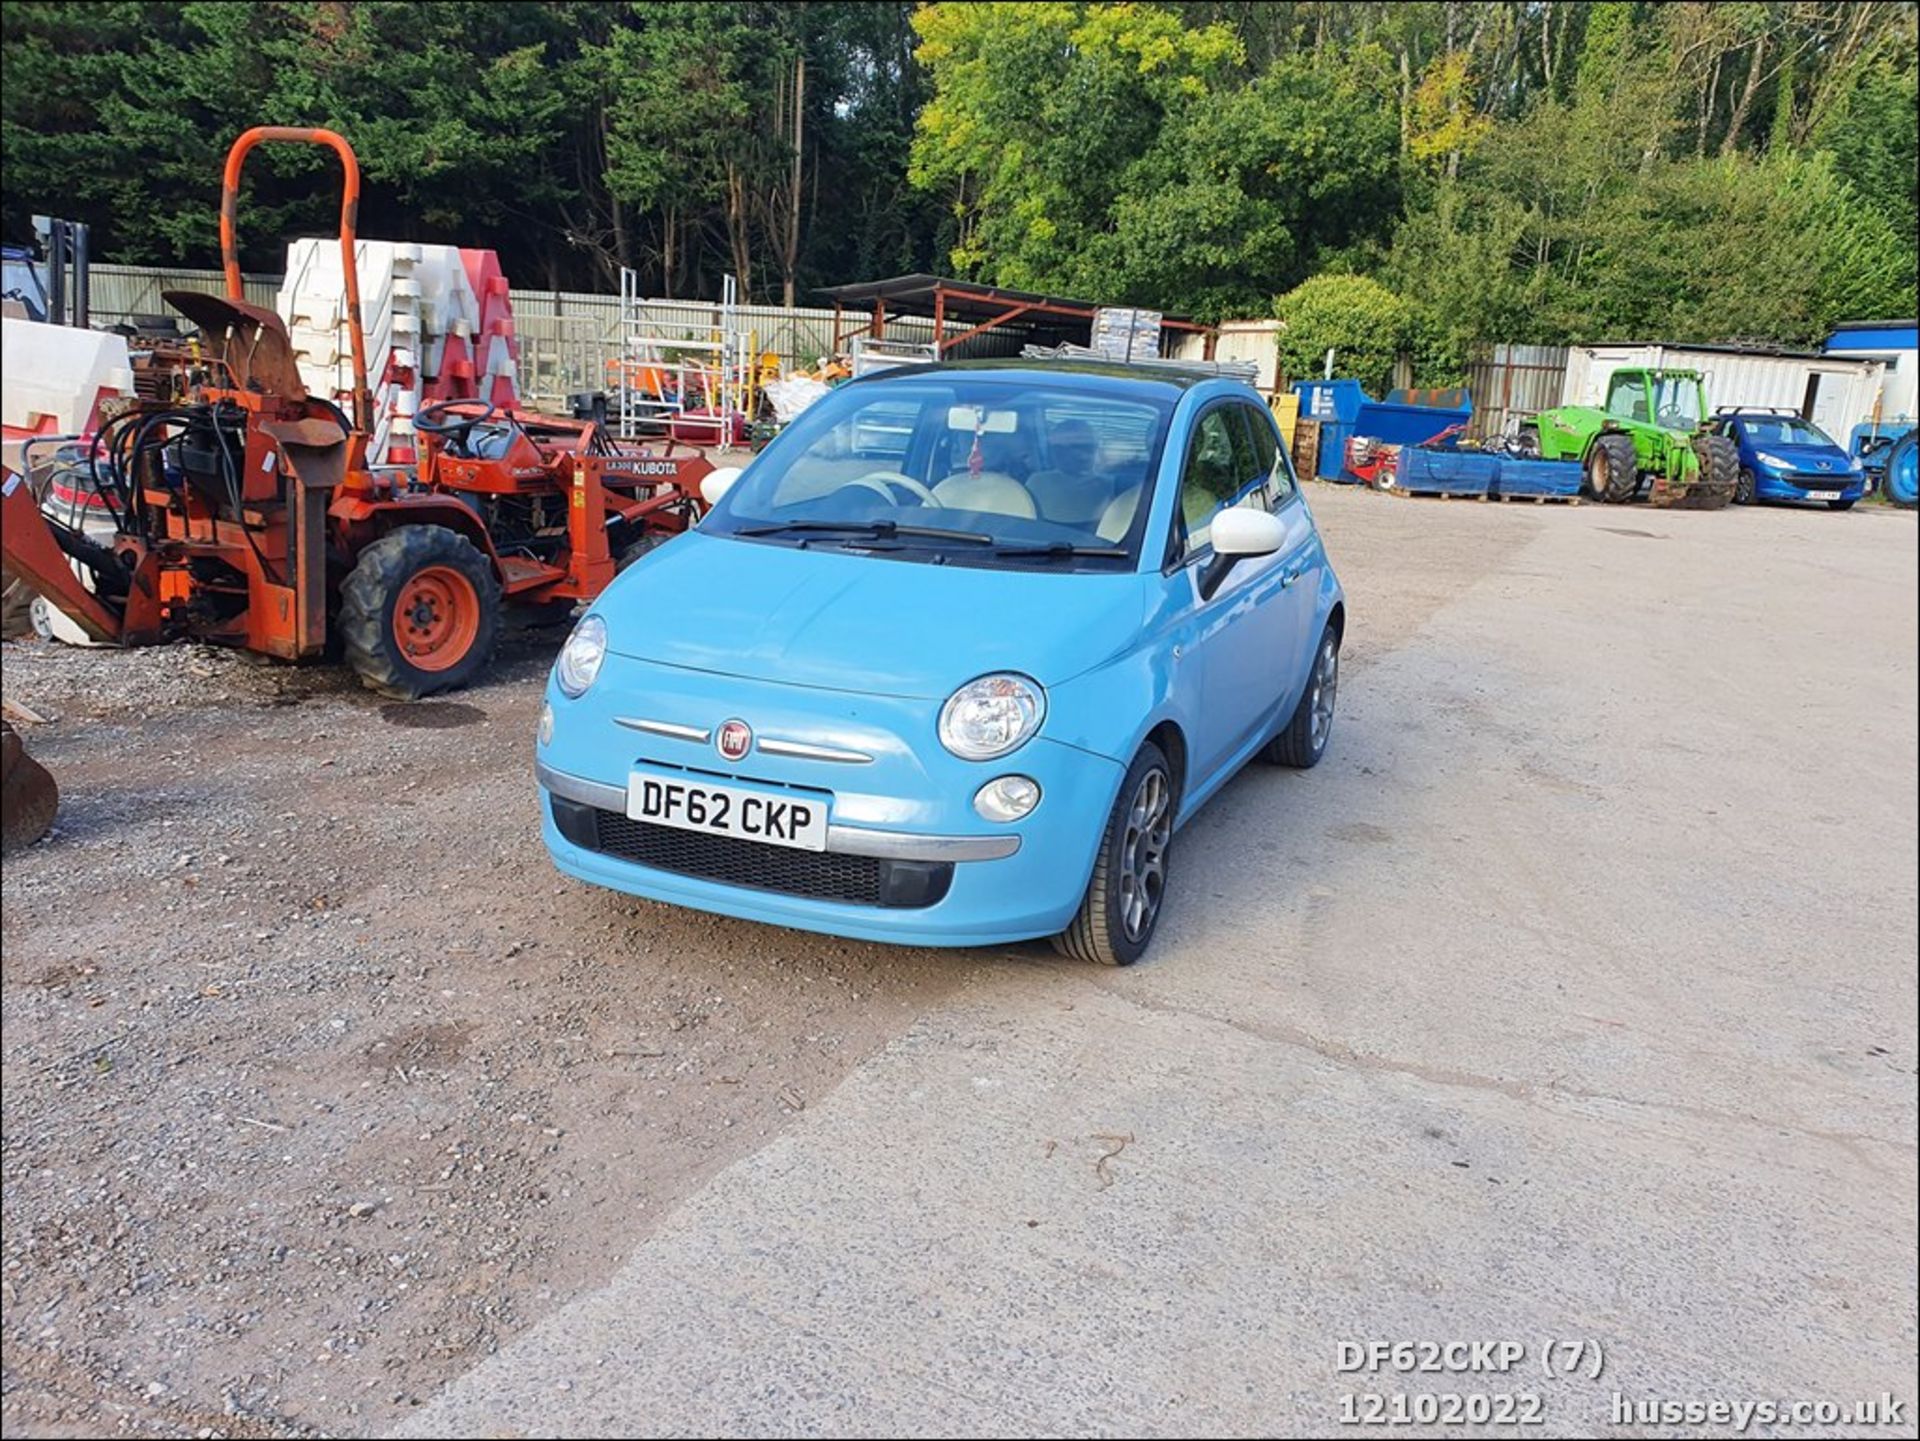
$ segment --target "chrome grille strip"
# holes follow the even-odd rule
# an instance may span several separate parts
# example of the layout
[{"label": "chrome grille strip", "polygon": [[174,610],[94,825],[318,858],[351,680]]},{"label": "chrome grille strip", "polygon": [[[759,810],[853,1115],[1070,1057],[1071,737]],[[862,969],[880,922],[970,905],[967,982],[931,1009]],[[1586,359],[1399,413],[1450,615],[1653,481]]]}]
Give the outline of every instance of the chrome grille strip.
[{"label": "chrome grille strip", "polygon": [[855,750],[761,737],[756,740],[756,749],[763,753],[770,755],[838,763],[859,764],[871,763],[874,758],[870,754]]},{"label": "chrome grille strip", "polygon": [[651,734],[698,743],[707,743],[711,738],[712,731],[693,726],[640,718],[616,717],[616,723],[627,728]]}]

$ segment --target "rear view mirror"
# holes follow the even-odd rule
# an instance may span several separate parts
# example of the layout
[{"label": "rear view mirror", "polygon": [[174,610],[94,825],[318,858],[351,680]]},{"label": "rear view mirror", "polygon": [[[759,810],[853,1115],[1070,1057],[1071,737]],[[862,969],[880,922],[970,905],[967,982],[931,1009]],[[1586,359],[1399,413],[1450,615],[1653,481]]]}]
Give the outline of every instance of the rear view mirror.
[{"label": "rear view mirror", "polygon": [[1018,416],[1014,410],[983,410],[979,406],[950,406],[948,413],[948,429],[967,433],[1012,434],[1017,431]]}]

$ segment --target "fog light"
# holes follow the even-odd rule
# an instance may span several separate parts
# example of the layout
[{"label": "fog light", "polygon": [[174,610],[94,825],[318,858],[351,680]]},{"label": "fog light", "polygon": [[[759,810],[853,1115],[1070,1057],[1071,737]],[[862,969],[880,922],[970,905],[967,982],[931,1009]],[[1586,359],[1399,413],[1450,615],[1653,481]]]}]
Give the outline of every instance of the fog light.
[{"label": "fog light", "polygon": [[980,788],[974,799],[975,809],[983,818],[998,822],[1010,822],[1023,818],[1035,808],[1042,794],[1038,783],[1026,776],[1010,775],[992,780]]},{"label": "fog light", "polygon": [[537,733],[538,742],[542,746],[549,744],[553,736],[554,716],[551,705],[543,702],[538,722]]}]

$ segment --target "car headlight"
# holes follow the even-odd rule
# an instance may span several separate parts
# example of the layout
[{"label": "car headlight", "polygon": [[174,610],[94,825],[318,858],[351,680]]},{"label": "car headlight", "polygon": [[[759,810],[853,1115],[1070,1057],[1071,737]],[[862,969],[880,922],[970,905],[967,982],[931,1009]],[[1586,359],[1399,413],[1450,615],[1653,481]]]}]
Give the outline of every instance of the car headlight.
[{"label": "car headlight", "polygon": [[1858,476],[1864,473],[1864,467],[1859,457],[1851,457],[1848,463],[1848,473],[1855,476]]},{"label": "car headlight", "polygon": [[1788,470],[1793,468],[1791,462],[1779,456],[1763,452],[1756,452],[1755,458],[1757,463],[1770,468]]},{"label": "car headlight", "polygon": [[1045,695],[1038,683],[1016,673],[996,673],[978,678],[960,687],[945,703],[939,717],[938,731],[942,744],[955,755],[967,760],[988,760],[1010,753],[1028,740],[1038,729],[1045,715]]},{"label": "car headlight", "polygon": [[578,698],[594,683],[606,653],[606,625],[598,615],[589,614],[579,621],[560,652],[554,667],[554,678],[561,691],[570,698]]}]

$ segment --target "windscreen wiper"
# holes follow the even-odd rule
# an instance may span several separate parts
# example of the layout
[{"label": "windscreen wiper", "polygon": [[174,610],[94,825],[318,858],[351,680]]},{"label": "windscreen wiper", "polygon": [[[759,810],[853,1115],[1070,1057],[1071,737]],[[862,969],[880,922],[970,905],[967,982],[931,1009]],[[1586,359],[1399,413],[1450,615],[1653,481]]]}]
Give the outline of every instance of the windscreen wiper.
[{"label": "windscreen wiper", "polygon": [[1054,542],[1048,544],[1029,546],[1002,546],[995,549],[995,555],[1005,557],[1065,558],[1086,557],[1127,559],[1131,553],[1125,547],[1112,545],[1091,545]]},{"label": "windscreen wiper", "polygon": [[984,533],[897,523],[889,519],[860,522],[819,521],[794,521],[744,528],[734,533],[748,538],[784,534],[807,534],[866,536],[878,539],[917,538],[960,541],[992,545],[995,537]]}]

